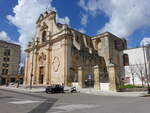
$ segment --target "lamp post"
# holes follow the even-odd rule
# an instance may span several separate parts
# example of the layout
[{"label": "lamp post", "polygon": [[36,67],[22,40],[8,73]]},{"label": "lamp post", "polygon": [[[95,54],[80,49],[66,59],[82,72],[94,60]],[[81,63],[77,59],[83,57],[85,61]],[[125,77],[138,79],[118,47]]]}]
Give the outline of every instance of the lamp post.
[{"label": "lamp post", "polygon": [[146,60],[145,56],[146,58],[144,46],[143,44],[143,51],[144,59],[145,71],[147,82],[147,90],[148,92],[146,93],[150,94],[149,79],[147,72],[147,70]]}]

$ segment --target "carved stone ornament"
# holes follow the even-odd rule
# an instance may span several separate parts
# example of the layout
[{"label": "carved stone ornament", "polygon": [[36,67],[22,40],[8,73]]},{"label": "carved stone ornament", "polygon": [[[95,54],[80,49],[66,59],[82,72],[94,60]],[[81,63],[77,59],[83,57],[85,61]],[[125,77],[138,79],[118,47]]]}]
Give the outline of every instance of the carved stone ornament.
[{"label": "carved stone ornament", "polygon": [[44,22],[43,23],[43,24],[40,29],[40,31],[42,31],[48,28],[47,24]]},{"label": "carved stone ornament", "polygon": [[41,65],[43,65],[46,59],[46,55],[45,55],[42,53],[39,57],[40,66]]},{"label": "carved stone ornament", "polygon": [[52,63],[53,65],[53,69],[56,73],[57,72],[60,66],[60,61],[58,57],[56,56],[55,56]]}]

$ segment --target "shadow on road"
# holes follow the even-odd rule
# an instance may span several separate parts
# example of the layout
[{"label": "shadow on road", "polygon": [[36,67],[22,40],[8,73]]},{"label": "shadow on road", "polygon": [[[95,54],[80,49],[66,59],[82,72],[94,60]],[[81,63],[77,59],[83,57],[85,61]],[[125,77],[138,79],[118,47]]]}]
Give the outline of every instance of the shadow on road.
[{"label": "shadow on road", "polygon": [[[20,94],[28,96],[35,97],[42,99],[46,99],[46,100],[35,108],[34,108],[30,111],[27,113],[46,113],[54,104],[58,99],[54,98],[46,97],[38,95],[31,93],[25,93],[21,92],[13,91],[2,89],[4,91],[14,93]],[[3,98],[13,98],[11,97],[0,97]]]},{"label": "shadow on road", "polygon": [[49,109],[50,111],[50,109],[54,104],[57,100],[58,99],[54,99],[50,98],[52,99],[48,99],[39,105],[35,108],[33,109],[29,112],[27,113],[46,113]]}]

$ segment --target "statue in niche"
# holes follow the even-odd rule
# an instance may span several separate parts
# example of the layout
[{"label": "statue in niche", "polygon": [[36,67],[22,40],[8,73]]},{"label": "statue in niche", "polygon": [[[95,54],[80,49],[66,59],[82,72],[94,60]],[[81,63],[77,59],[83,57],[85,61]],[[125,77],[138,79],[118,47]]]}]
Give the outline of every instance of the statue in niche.
[{"label": "statue in niche", "polygon": [[40,66],[41,65],[43,65],[46,60],[46,54],[45,56],[43,52],[39,57]]}]

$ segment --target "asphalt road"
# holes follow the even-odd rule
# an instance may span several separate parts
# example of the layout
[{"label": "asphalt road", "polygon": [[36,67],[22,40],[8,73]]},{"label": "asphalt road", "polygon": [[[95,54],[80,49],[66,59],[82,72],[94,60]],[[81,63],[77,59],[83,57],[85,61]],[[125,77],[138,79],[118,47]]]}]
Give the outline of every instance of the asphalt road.
[{"label": "asphalt road", "polygon": [[0,90],[0,113],[150,113],[150,97],[122,97],[102,96],[90,95],[86,94],[76,93],[72,94],[68,93],[62,94],[57,94],[33,93],[18,93],[10,91]]}]

